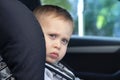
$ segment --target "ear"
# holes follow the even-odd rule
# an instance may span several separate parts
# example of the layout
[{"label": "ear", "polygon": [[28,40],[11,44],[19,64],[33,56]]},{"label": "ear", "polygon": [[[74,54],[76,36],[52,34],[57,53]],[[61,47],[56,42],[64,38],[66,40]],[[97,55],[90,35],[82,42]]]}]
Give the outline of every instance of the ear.
[{"label": "ear", "polygon": [[43,33],[39,24],[31,11],[23,4],[17,0],[0,0],[0,37],[0,54],[3,58],[4,60],[7,64],[13,74],[13,76],[15,76],[17,80],[43,80],[44,76],[44,72],[45,54],[45,43]]}]

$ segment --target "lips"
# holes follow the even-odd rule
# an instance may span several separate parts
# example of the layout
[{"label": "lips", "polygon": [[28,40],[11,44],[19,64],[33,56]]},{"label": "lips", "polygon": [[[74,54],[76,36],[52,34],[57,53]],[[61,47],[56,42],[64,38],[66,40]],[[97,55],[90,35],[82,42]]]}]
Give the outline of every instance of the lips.
[{"label": "lips", "polygon": [[50,53],[50,57],[54,59],[57,59],[59,55],[57,54],[59,53],[52,52],[54,53]]}]

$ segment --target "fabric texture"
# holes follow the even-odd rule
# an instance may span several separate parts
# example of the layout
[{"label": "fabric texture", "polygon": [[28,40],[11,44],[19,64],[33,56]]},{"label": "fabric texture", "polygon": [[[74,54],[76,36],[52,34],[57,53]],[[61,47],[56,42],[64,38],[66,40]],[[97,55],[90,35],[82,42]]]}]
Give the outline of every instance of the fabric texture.
[{"label": "fabric texture", "polygon": [[0,80],[15,80],[15,79],[12,75],[12,74],[7,65],[3,60],[1,56],[0,57]]},{"label": "fabric texture", "polygon": [[30,10],[18,0],[0,0],[0,37],[0,55],[2,56],[3,60],[7,65],[14,77],[18,80],[44,80],[44,76],[45,58],[45,43],[43,34],[40,26],[33,14],[31,10]]},{"label": "fabric texture", "polygon": [[72,71],[71,71],[65,66],[61,63],[54,64],[46,63],[45,66],[46,66],[45,69],[45,80],[81,80],[79,78],[75,77],[75,76]]},{"label": "fabric texture", "polygon": [[39,0],[18,0],[20,1],[24,4],[32,11],[38,6],[41,5],[41,1]]}]

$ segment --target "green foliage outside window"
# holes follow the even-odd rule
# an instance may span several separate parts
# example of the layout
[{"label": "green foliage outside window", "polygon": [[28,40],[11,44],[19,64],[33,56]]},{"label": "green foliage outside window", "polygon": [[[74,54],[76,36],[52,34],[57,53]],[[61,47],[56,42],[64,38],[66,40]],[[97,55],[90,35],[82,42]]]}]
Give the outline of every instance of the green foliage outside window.
[{"label": "green foliage outside window", "polygon": [[[84,0],[84,10],[83,14],[84,20],[84,35],[97,36],[102,36],[115,37],[113,36],[117,37],[120,37],[120,10],[119,11],[120,5],[120,1],[116,0]],[[41,0],[42,4],[49,4],[58,5],[65,8],[66,9],[71,13],[74,19],[75,25],[75,27],[74,34],[78,34],[78,21],[77,10],[77,6],[78,0]],[[80,25],[79,27],[81,27]]]}]

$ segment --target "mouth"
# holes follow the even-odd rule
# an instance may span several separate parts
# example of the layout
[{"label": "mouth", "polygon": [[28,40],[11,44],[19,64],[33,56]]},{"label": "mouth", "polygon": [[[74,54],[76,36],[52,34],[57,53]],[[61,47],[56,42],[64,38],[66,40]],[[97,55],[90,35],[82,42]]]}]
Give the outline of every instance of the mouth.
[{"label": "mouth", "polygon": [[57,54],[59,53],[52,52],[51,54],[50,52],[50,57],[54,59],[57,59],[59,55]]}]

